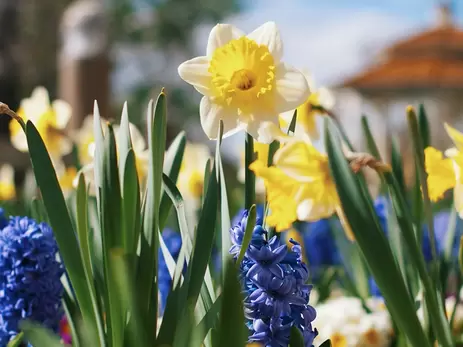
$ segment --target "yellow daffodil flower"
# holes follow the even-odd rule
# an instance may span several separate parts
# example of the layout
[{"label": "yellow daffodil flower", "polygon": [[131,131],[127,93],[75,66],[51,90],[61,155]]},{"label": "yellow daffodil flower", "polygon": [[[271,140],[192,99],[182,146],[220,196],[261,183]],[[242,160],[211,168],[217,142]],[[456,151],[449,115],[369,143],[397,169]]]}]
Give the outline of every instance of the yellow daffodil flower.
[{"label": "yellow daffodil flower", "polygon": [[64,163],[60,163],[56,165],[55,166],[55,170],[57,174],[58,180],[59,183],[64,195],[67,196],[73,191],[74,187],[74,182],[77,178],[77,169],[74,167],[65,167]]},{"label": "yellow daffodil flower", "polygon": [[199,201],[203,193],[205,168],[207,163],[211,156],[209,149],[207,146],[200,144],[187,143],[184,154],[183,159],[178,178],[178,187],[184,198],[191,200],[191,199]]},{"label": "yellow daffodil flower", "polygon": [[432,201],[437,201],[443,197],[446,191],[453,188],[454,202],[455,207],[460,217],[463,218],[463,178],[462,174],[463,164],[463,134],[458,131],[447,124],[445,124],[447,132],[457,148],[451,148],[445,151],[445,158],[442,152],[432,147],[425,148],[425,168],[428,175],[427,180],[429,196]]},{"label": "yellow daffodil flower", "polygon": [[77,145],[79,161],[81,166],[86,165],[93,161],[94,140],[93,125],[93,116],[91,115],[85,118],[82,125],[73,135],[73,139]]},{"label": "yellow daffodil flower", "polygon": [[[305,73],[311,93],[304,103],[297,108],[297,115],[295,131],[295,135],[298,136],[304,134],[308,135],[312,141],[319,140],[320,134],[321,121],[323,116],[323,111],[317,108],[321,108],[328,111],[332,109],[334,105],[334,97],[331,92],[327,88],[323,87],[317,89],[313,80],[309,74]],[[294,109],[280,114],[280,127],[287,129],[294,115]]]},{"label": "yellow daffodil flower", "polygon": [[335,213],[339,216],[347,236],[352,240],[353,236],[344,216],[334,182],[331,176],[327,156],[321,153],[310,143],[296,140],[287,143],[274,154],[274,166],[267,167],[257,160],[249,166],[257,176],[264,179],[270,211],[267,221],[270,226],[275,226],[276,230],[280,231],[290,228],[295,220],[314,221],[329,217]]},{"label": "yellow daffodil flower", "polygon": [[12,166],[7,164],[5,164],[0,167],[0,201],[6,201],[14,199],[16,196],[16,192],[14,178],[14,170]]},{"label": "yellow daffodil flower", "polygon": [[[256,154],[256,160],[260,161],[267,166],[270,145],[257,142],[254,142],[254,151]],[[244,151],[241,156],[241,166],[238,172],[238,178],[239,182],[244,183],[245,181],[245,156]],[[261,196],[265,194],[265,187],[264,182],[261,178],[257,177],[256,180],[256,193]]]},{"label": "yellow daffodil flower", "polygon": [[[61,100],[55,100],[51,105],[47,90],[42,87],[37,87],[32,93],[31,97],[21,101],[19,110],[16,113],[25,121],[30,120],[36,127],[41,136],[52,159],[56,160],[69,153],[72,149],[72,142],[65,136],[64,131],[71,116],[71,108],[67,103]],[[11,141],[14,147],[23,152],[27,152],[28,149],[26,137],[18,122],[12,121],[10,124]]]},{"label": "yellow daffodil flower", "polygon": [[268,22],[247,35],[232,25],[224,24],[218,24],[212,30],[209,37],[206,56],[197,57],[181,64],[178,69],[181,78],[195,87],[197,91],[204,95],[200,104],[200,114],[201,124],[207,136],[212,140],[217,137],[220,120],[224,123],[224,135],[228,136],[242,129],[248,132],[259,142],[271,143],[273,139],[265,134],[264,128],[268,122],[278,125],[278,114],[296,108],[306,100],[309,95],[307,80],[301,72],[282,62],[283,47],[279,32],[274,22]]}]

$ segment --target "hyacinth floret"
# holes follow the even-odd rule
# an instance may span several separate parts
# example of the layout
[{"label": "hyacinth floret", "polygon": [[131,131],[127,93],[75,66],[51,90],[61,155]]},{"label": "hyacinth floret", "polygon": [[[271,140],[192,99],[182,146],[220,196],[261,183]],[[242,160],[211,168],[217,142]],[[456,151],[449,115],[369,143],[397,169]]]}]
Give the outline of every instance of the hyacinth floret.
[{"label": "hyacinth floret", "polygon": [[[302,260],[302,249],[298,242],[291,239],[291,250],[276,237],[272,237],[269,241],[267,232],[264,228],[262,214],[258,214],[251,241],[240,267],[240,278],[243,287],[246,324],[249,330],[249,341],[259,343],[266,347],[288,347],[290,332],[293,326],[297,327],[301,332],[304,338],[304,346],[311,347],[318,332],[311,327],[316,315],[315,309],[308,303],[312,286],[306,284],[309,277],[309,270]],[[242,242],[248,219],[248,211],[244,210],[230,231],[232,244],[230,252],[236,260],[242,246]]]},{"label": "hyacinth floret", "polygon": [[[36,322],[56,332],[58,331],[60,321],[63,316],[63,311],[61,301],[64,289],[60,279],[65,271],[57,256],[58,248],[51,229],[46,223],[38,223],[34,220],[27,217],[11,217],[8,222],[0,231],[0,345],[4,346],[19,333],[19,321],[26,319]],[[4,221],[3,209],[0,211],[0,220]]]},{"label": "hyacinth floret", "polygon": [[[160,306],[159,304],[160,313],[163,314],[171,287],[172,281],[163,253],[161,249],[159,249],[158,263],[158,285],[160,297]],[[167,228],[162,231],[162,237],[168,250],[171,254],[174,260],[177,260],[181,249],[182,243],[182,239],[180,233],[176,232],[173,230]]]}]

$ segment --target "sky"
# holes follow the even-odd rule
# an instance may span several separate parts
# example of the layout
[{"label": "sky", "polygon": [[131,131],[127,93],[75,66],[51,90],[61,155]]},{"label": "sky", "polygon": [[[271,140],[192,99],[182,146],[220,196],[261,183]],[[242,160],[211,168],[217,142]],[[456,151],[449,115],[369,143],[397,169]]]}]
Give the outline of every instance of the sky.
[{"label": "sky", "polygon": [[[309,70],[321,84],[334,84],[355,73],[374,61],[381,49],[390,43],[436,24],[437,0],[432,0],[317,0],[247,0],[242,12],[223,21],[234,24],[247,33],[266,21],[275,21],[280,29],[284,45],[284,60],[302,69]],[[463,2],[454,0],[453,6],[457,23],[463,20]],[[203,31],[208,32],[213,25],[208,25],[201,29],[198,39],[199,46],[205,46],[206,42]]]}]

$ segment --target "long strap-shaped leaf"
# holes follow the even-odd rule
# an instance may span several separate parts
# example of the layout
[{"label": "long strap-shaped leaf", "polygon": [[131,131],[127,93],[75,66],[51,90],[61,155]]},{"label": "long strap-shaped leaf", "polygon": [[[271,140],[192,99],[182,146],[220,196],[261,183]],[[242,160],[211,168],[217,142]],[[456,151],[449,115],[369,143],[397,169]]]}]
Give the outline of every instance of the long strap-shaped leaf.
[{"label": "long strap-shaped leaf", "polygon": [[[26,125],[26,134],[32,165],[38,186],[40,189],[41,193],[59,249],[81,309],[85,324],[90,330],[94,337],[93,341],[98,341],[97,334],[91,329],[96,327],[96,315],[92,302],[90,285],[87,281],[76,235],[54,168],[41,136],[32,122],[28,121]],[[99,341],[100,345],[103,345],[104,341]]]},{"label": "long strap-shaped leaf", "polygon": [[365,195],[367,191],[366,187],[362,187],[363,182],[356,177],[350,168],[344,155],[338,138],[334,136],[335,132],[330,130],[328,125],[325,130],[327,151],[331,172],[336,184],[336,188],[348,221],[351,226],[356,240],[387,303],[393,318],[397,323],[399,329],[407,335],[413,346],[431,347],[426,337],[416,314],[414,305],[409,295],[403,279],[385,235],[381,229],[372,205]]}]

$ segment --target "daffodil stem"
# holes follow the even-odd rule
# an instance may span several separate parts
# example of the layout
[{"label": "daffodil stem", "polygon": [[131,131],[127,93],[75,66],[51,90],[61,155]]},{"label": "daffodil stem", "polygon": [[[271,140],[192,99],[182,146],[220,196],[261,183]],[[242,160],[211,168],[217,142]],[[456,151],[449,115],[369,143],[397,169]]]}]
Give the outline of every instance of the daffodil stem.
[{"label": "daffodil stem", "polygon": [[249,169],[250,164],[254,161],[254,145],[252,136],[250,134],[246,134],[245,145],[245,204],[245,208],[248,209],[254,204],[256,199],[255,196],[255,175],[253,171]]},{"label": "daffodil stem", "polygon": [[431,249],[432,259],[434,263],[432,268],[433,270],[433,280],[435,281],[438,288],[440,287],[439,270],[439,265],[437,255],[437,250],[432,211],[431,204],[428,193],[427,176],[424,165],[424,150],[416,113],[414,109],[410,105],[407,109],[407,118],[415,153],[416,167],[423,194],[423,206],[427,222]]},{"label": "daffodil stem", "polygon": [[19,123],[25,133],[26,127],[26,125],[23,119],[16,113],[10,109],[8,105],[1,102],[0,103],[0,114],[5,114],[16,120]]}]

